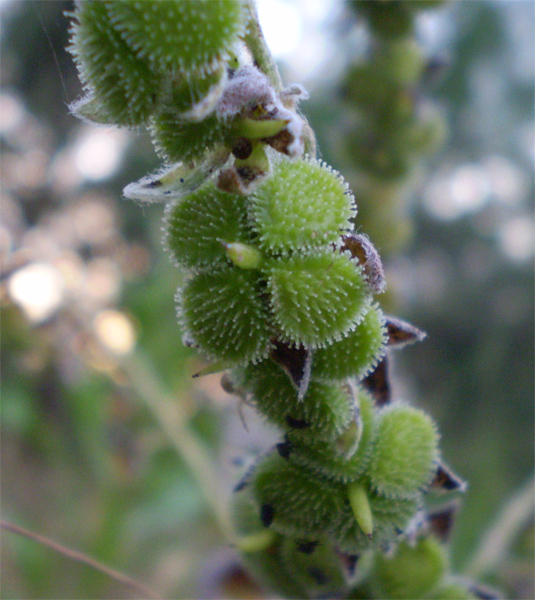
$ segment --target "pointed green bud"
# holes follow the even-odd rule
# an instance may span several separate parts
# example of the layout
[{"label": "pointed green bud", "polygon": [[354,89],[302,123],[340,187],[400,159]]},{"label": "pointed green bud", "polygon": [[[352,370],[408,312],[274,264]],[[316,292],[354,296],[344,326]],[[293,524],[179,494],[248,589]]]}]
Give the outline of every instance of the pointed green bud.
[{"label": "pointed green bud", "polygon": [[[421,499],[390,499],[378,496],[370,489],[366,487],[368,500],[373,518],[373,534],[371,540],[363,531],[356,519],[352,507],[348,498],[338,519],[331,529],[330,534],[334,542],[341,550],[350,554],[358,553],[373,548],[381,548],[396,541],[420,508]],[[360,483],[367,485],[364,478]]]},{"label": "pointed green bud", "polygon": [[267,272],[270,301],[274,317],[285,339],[290,342],[314,348],[319,348],[341,338],[345,334],[355,328],[365,314],[371,299],[360,267],[346,256],[328,251],[324,251],[303,256],[295,255],[289,258],[276,261]]},{"label": "pointed green bud", "polygon": [[322,380],[340,380],[352,377],[361,379],[374,369],[384,354],[387,340],[384,315],[378,306],[375,304],[370,307],[357,327],[342,339],[315,351],[313,361],[313,377]]},{"label": "pointed green bud", "polygon": [[[220,373],[227,370],[233,366],[229,361],[223,360],[219,361],[212,362],[208,364],[208,365],[192,375],[192,378],[196,378],[203,377],[208,375]],[[222,385],[223,389],[225,388],[222,382]]]},{"label": "pointed green bud", "polygon": [[447,556],[444,548],[438,541],[431,537],[419,539],[414,545],[404,541],[400,543],[392,556],[380,553],[376,554],[376,561],[372,576],[372,585],[378,598],[393,598],[403,600],[411,600],[425,598],[429,598],[431,592],[441,580],[448,566]]},{"label": "pointed green bud", "polygon": [[382,495],[395,498],[411,497],[430,484],[434,475],[439,457],[438,448],[438,436],[435,425],[428,415],[422,411],[403,404],[391,404],[383,409],[379,414],[377,437],[369,469],[372,486]]},{"label": "pointed green bud", "polygon": [[[291,460],[306,465],[328,477],[346,483],[356,480],[362,476],[368,467],[371,456],[375,434],[375,423],[373,402],[369,395],[359,390],[358,397],[359,420],[357,445],[351,453],[341,451],[340,442],[350,442],[349,436],[357,425],[357,421],[353,419],[347,429],[333,442],[320,441],[315,437],[302,438],[291,432],[287,434],[292,445]],[[348,448],[343,446],[342,450]]]},{"label": "pointed green bud", "polygon": [[236,543],[236,546],[239,551],[245,553],[254,553],[263,551],[272,546],[275,542],[277,538],[277,534],[273,531],[265,528],[264,530],[244,536],[238,539]]},{"label": "pointed green bud", "polygon": [[241,245],[243,254],[249,249],[251,255],[258,251],[247,245],[251,238],[247,222],[246,197],[238,194],[232,194],[222,191],[210,182],[166,208],[165,222],[166,226],[165,243],[179,266],[191,269],[196,269],[204,267],[217,268],[227,264],[229,259],[234,261],[228,253],[227,244],[239,246],[230,252],[237,254]]},{"label": "pointed green bud", "polygon": [[352,389],[346,385],[328,385],[318,382],[312,382],[303,398],[299,399],[299,394],[288,375],[273,360],[266,360],[257,364],[248,366],[233,373],[239,388],[244,387],[251,395],[251,401],[256,408],[273,423],[290,432],[297,438],[313,438],[317,440],[333,441],[347,428],[354,414],[355,402]]},{"label": "pointed green bud", "polygon": [[215,272],[201,272],[187,280],[182,290],[177,294],[179,318],[186,333],[205,355],[212,360],[223,360],[238,364],[261,359],[268,355],[270,347],[270,333],[262,297],[262,289],[256,272],[227,267]]},{"label": "pointed green bud", "polygon": [[338,173],[319,161],[309,159],[296,161],[282,160],[274,167],[273,174],[258,186],[251,199],[251,213],[255,228],[259,236],[259,243],[262,249],[276,253],[287,253],[296,249],[323,247],[337,242],[341,232],[351,230],[353,226],[349,221],[357,214],[354,200],[345,182]]},{"label": "pointed green bud", "polygon": [[373,518],[366,488],[361,482],[357,481],[349,485],[347,489],[348,496],[352,511],[357,522],[364,534],[370,539],[372,538],[373,530]]},{"label": "pointed green bud", "polygon": [[238,267],[242,269],[258,269],[261,265],[263,261],[263,256],[261,252],[251,245],[238,242],[228,243],[222,242],[226,252],[227,257]]}]

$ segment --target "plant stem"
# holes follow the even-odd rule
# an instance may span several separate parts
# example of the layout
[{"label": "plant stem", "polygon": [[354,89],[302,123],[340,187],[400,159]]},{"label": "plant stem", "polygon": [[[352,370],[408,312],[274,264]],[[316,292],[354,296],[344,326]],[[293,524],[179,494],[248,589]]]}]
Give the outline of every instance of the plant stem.
[{"label": "plant stem", "polygon": [[254,62],[260,71],[267,75],[276,91],[279,92],[282,90],[282,82],[278,68],[270,52],[265,40],[259,21],[257,8],[254,0],[247,0],[246,5],[246,10],[249,16],[248,23],[248,29],[246,34],[244,40],[253,57]]},{"label": "plant stem", "polygon": [[162,600],[160,596],[142,584],[125,575],[110,568],[87,555],[78,551],[68,548],[47,537],[34,533],[19,526],[4,521],[0,521],[0,528],[25,537],[54,550],[59,553],[68,558],[86,565],[104,574],[129,588],[144,598],[149,598],[157,600]]},{"label": "plant stem", "polygon": [[470,561],[466,570],[466,574],[474,578],[479,578],[490,572],[505,560],[513,540],[532,516],[534,511],[535,479],[532,478],[528,483],[521,488],[506,504],[493,525],[487,531],[482,538],[478,548]]},{"label": "plant stem", "polygon": [[[278,67],[267,45],[259,22],[258,13],[255,0],[246,0],[246,10],[248,14],[248,29],[244,39],[246,45],[251,53],[256,66],[269,78],[276,92],[281,92],[283,88],[282,81]],[[303,133],[305,153],[314,158],[316,155],[316,140],[315,135],[307,120],[302,115],[301,117],[304,123]]]},{"label": "plant stem", "polygon": [[120,360],[120,365],[126,374],[135,392],[152,414],[181,458],[186,462],[192,474],[196,479],[211,510],[218,526],[222,534],[229,543],[236,543],[235,536],[230,520],[224,494],[219,484],[217,475],[213,467],[213,463],[206,449],[198,440],[188,427],[186,415],[181,407],[180,398],[164,389],[158,377],[147,360],[138,353]]}]

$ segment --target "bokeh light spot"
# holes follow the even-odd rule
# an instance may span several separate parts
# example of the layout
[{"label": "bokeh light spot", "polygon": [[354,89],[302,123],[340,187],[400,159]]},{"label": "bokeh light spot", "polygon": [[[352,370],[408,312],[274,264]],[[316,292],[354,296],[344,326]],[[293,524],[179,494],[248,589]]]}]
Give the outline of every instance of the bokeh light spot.
[{"label": "bokeh light spot", "polygon": [[8,292],[13,301],[21,307],[30,320],[37,323],[43,321],[53,314],[60,306],[63,300],[64,285],[60,272],[49,264],[39,263],[34,263],[18,269],[11,277],[8,284]]},{"label": "bokeh light spot", "polygon": [[124,313],[114,310],[109,309],[101,311],[97,314],[93,322],[95,332],[100,342],[116,355],[124,355],[129,353],[133,350],[135,343],[135,331],[132,323]]}]

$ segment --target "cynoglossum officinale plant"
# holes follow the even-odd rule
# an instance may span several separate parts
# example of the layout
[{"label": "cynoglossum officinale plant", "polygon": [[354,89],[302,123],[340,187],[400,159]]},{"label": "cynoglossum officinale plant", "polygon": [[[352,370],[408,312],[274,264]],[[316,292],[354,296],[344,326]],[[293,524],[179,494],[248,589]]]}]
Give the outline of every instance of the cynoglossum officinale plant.
[{"label": "cynoglossum officinale plant", "polygon": [[[250,571],[271,591],[287,597],[370,597],[413,598],[474,597],[469,584],[451,576],[446,550],[426,511],[427,493],[463,488],[441,462],[436,424],[423,410],[390,398],[386,365],[389,348],[422,339],[420,330],[384,314],[376,298],[386,287],[380,256],[369,237],[358,231],[357,203],[342,175],[316,157],[314,135],[296,105],[308,95],[300,84],[284,87],[263,40],[253,2],[237,0],[79,1],[72,16],[72,50],[86,94],[71,107],[75,115],[94,123],[148,128],[156,150],[167,161],[160,171],[125,187],[124,196],[142,202],[165,202],[165,245],[173,261],[187,274],[177,294],[178,318],[186,341],[214,363],[212,370],[224,370],[223,387],[244,399],[285,435],[280,443],[259,458],[235,487],[231,510],[239,548]],[[375,26],[392,36],[419,7],[399,1],[393,7],[366,7]],[[410,51],[400,67],[385,61],[385,68],[413,72]],[[394,10],[405,18],[401,25],[390,22]]]}]

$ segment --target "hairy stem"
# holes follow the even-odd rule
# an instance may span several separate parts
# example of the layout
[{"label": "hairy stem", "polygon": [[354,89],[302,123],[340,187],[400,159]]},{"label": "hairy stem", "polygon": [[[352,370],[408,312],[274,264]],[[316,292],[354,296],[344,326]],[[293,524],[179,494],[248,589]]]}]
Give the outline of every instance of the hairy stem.
[{"label": "hairy stem", "polygon": [[270,52],[265,40],[259,21],[255,0],[247,0],[246,7],[248,14],[248,29],[246,34],[244,40],[253,57],[255,64],[270,80],[275,90],[279,93],[282,89],[282,82],[278,68]]},{"label": "hairy stem", "polygon": [[161,600],[163,598],[142,584],[123,574],[112,569],[83,553],[66,547],[45,536],[34,533],[17,525],[4,521],[0,521],[0,528],[25,537],[51,549],[70,559],[90,567],[98,571],[129,588],[144,598],[149,598],[157,600]]}]

